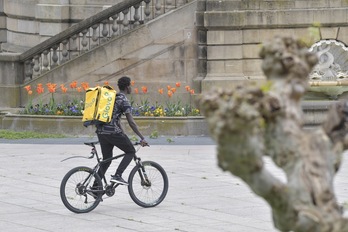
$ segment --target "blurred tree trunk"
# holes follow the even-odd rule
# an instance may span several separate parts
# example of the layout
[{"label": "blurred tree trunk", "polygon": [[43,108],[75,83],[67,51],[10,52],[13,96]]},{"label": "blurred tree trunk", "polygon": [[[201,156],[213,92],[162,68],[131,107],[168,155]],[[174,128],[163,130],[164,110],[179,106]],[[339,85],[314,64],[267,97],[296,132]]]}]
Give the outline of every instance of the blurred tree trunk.
[{"label": "blurred tree trunk", "polygon": [[[307,89],[308,81],[307,76],[317,62],[317,58],[315,54],[310,53],[305,45],[299,41],[292,38],[282,38],[278,37],[269,43],[264,45],[260,53],[263,60],[262,68],[268,80],[265,84],[260,87],[252,84],[246,84],[231,90],[225,90],[217,89],[199,99],[199,105],[208,122],[211,133],[218,146],[218,163],[222,169],[228,171],[244,180],[256,194],[265,199],[272,208],[274,225],[281,231],[314,232],[337,232],[348,231],[348,220],[342,216],[342,209],[338,204],[334,193],[333,184],[334,177],[340,166],[341,156],[347,145],[345,141],[347,130],[346,123],[348,115],[348,104],[341,102],[330,109],[328,118],[321,128],[315,131],[304,130],[301,103],[301,98]],[[264,166],[263,156],[270,156],[275,164],[284,170],[287,179],[285,184],[272,175]]]}]

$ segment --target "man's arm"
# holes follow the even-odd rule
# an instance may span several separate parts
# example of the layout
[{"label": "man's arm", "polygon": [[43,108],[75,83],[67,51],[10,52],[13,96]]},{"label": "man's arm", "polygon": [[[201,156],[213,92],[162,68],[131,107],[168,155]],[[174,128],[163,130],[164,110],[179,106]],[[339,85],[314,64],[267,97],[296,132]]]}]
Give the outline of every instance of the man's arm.
[{"label": "man's arm", "polygon": [[125,113],[128,123],[131,128],[134,132],[135,133],[140,137],[142,146],[144,146],[148,144],[145,139],[143,135],[142,135],[138,129],[138,127],[131,113]]}]

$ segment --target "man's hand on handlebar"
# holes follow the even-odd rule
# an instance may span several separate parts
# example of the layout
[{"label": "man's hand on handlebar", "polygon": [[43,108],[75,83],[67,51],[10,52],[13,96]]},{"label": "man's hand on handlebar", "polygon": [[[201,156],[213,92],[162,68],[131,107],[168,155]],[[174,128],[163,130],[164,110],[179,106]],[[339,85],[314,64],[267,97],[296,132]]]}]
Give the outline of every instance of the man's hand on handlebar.
[{"label": "man's hand on handlebar", "polygon": [[142,147],[149,146],[148,142],[144,139],[140,141],[140,144]]}]

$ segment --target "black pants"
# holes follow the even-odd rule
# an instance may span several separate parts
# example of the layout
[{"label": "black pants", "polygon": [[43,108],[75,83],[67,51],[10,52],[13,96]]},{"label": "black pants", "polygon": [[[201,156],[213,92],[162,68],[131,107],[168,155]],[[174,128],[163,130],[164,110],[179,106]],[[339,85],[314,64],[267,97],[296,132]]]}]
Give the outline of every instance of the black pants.
[{"label": "black pants", "polygon": [[[114,146],[118,147],[121,150],[126,154],[121,161],[117,169],[115,174],[117,174],[121,175],[128,166],[132,160],[135,154],[135,149],[132,143],[128,137],[124,134],[97,134],[101,147],[103,158],[104,160],[112,157],[113,155],[113,150]],[[102,179],[111,163],[111,161],[107,162],[100,166],[100,168],[98,172],[98,174]]]}]

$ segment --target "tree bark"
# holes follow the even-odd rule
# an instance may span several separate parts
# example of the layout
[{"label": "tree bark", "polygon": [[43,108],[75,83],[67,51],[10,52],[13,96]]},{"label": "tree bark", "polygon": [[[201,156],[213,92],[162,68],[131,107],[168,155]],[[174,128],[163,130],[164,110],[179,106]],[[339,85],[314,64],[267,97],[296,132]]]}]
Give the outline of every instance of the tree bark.
[{"label": "tree bark", "polygon": [[[293,38],[282,38],[278,37],[269,43],[264,45],[260,53],[263,60],[262,68],[267,78],[267,82],[261,86],[249,83],[231,90],[217,89],[199,99],[199,105],[208,122],[212,137],[216,140],[218,147],[218,164],[224,170],[228,171],[244,180],[256,194],[265,199],[272,209],[274,225],[281,231],[314,232],[337,232],[348,231],[348,220],[342,216],[342,209],[337,202],[334,192],[333,185],[334,177],[340,166],[342,152],[347,148],[346,136],[347,132],[348,104],[341,102],[330,109],[328,118],[321,128],[314,131],[304,130],[303,125],[303,114],[301,106],[301,100],[308,86],[308,75],[317,61],[316,55],[309,52],[306,46],[300,41]],[[287,178],[286,182],[280,181],[265,168],[262,156],[269,156],[277,166],[284,170]]]}]

